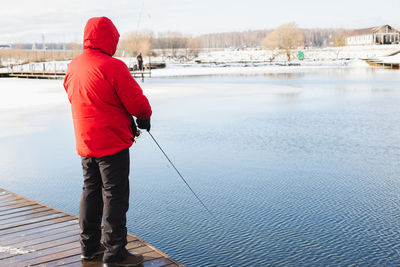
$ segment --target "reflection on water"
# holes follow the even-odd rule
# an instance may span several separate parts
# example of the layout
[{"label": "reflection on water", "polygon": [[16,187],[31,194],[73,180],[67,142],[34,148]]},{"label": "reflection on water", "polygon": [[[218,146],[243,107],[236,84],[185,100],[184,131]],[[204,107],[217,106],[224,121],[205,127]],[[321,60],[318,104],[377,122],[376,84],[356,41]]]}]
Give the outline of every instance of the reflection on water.
[{"label": "reflection on water", "polygon": [[[154,111],[152,132],[194,189],[223,223],[222,227],[206,213],[182,182],[146,133],[135,144],[131,151],[132,160],[131,207],[128,213],[129,231],[140,236],[188,266],[243,266],[354,265],[395,266],[400,264],[400,223],[398,219],[400,214],[400,110],[398,106],[400,98],[400,76],[398,71],[383,70],[321,69],[313,72],[246,77],[230,76],[175,79],[148,79],[143,86],[152,103]],[[10,135],[0,138],[1,187],[56,207],[76,214],[82,181],[79,158],[75,155],[72,125],[67,102],[25,113],[23,122],[42,129],[28,134]],[[2,120],[2,130],[14,125],[21,126],[18,121]],[[60,90],[60,97],[65,97],[59,83],[53,83],[54,90]],[[18,88],[20,80],[14,80],[12,86]],[[47,81],[31,84],[38,87]]]}]

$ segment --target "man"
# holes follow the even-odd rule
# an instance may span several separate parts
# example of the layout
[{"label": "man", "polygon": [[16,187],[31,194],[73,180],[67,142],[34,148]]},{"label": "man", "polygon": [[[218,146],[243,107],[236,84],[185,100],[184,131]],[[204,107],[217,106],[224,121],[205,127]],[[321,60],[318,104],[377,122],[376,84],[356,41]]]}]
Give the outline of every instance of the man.
[{"label": "man", "polygon": [[141,72],[143,69],[143,61],[142,54],[140,51],[137,56],[138,66],[138,68]]},{"label": "man", "polygon": [[[81,155],[84,181],[79,213],[79,219],[81,230],[80,239],[82,251],[82,259],[89,260],[104,252],[103,260],[106,265],[110,264],[120,266],[135,266],[143,262],[143,256],[129,253],[126,249],[126,214],[129,203],[129,147],[133,144],[134,136],[132,126],[132,115],[137,118],[138,127],[150,131],[150,117],[152,113],[148,99],[144,96],[141,88],[132,77],[126,65],[120,60],[113,58],[119,39],[119,34],[112,21],[105,17],[96,17],[88,20],[84,32],[83,53],[72,61],[68,68],[64,82],[64,86],[70,100],[75,133],[77,154]],[[101,231],[101,219],[104,223],[103,237]]]}]

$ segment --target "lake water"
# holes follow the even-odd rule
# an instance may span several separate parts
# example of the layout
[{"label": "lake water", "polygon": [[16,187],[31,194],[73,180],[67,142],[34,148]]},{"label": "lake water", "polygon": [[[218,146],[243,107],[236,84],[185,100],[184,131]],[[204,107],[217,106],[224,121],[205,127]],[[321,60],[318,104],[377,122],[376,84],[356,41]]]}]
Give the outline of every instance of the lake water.
[{"label": "lake water", "polygon": [[[147,134],[143,133],[131,149],[132,168],[130,209],[128,213],[128,231],[146,240],[187,266],[399,266],[400,260],[400,72],[395,70],[345,68],[341,69],[320,69],[260,76],[229,76],[150,79],[141,84],[153,105],[152,133],[199,196],[218,218],[219,223],[209,216],[180,179]],[[1,79],[0,84],[1,103],[0,126],[0,187],[77,215],[82,182],[79,156],[75,155],[72,123],[68,102],[60,81],[48,81]]]}]

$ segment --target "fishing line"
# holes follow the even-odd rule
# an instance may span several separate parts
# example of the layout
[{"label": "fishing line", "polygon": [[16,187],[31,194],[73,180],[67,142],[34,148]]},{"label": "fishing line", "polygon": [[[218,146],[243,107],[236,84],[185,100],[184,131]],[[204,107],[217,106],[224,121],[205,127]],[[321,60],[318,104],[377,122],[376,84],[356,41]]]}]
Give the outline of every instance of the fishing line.
[{"label": "fishing line", "polygon": [[183,176],[175,166],[173,163],[161,147],[152,134],[148,131],[147,131],[155,143],[161,151],[172,166],[183,181],[197,199],[205,209],[215,220],[219,222],[218,218],[217,218],[203,202],[194,191]]},{"label": "fishing line", "polygon": [[141,22],[144,5],[144,2],[146,1],[143,0],[142,3],[140,11],[138,20],[137,25],[135,37],[135,49],[137,49],[137,40],[139,32],[139,27]]},{"label": "fishing line", "polygon": [[[183,176],[175,166],[173,163],[159,144],[154,137],[149,131],[147,131],[155,143],[175,170],[179,176],[190,190],[192,193],[201,204],[204,208],[219,225],[226,230],[228,230],[226,225],[221,222],[215,215],[204,203],[198,196],[191,187]],[[291,236],[301,241],[307,240],[308,241],[312,241],[316,243],[317,244],[319,243],[319,239],[314,238],[313,236],[309,237],[301,238],[299,233],[297,233],[289,229],[281,229],[283,230],[280,230],[285,232]],[[246,228],[245,227],[242,231],[253,237],[255,237],[255,235]],[[237,221],[242,222],[244,221],[240,219]],[[140,136],[140,132],[139,130],[139,134]]]}]

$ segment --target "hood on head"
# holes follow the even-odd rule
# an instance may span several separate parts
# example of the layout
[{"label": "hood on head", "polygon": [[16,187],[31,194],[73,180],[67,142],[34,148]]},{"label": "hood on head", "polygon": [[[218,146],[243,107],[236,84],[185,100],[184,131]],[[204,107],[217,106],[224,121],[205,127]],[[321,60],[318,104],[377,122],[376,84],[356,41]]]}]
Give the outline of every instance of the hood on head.
[{"label": "hood on head", "polygon": [[102,52],[112,56],[114,55],[116,50],[120,35],[119,35],[118,31],[112,21],[106,17],[94,17],[89,19],[85,27],[84,32],[84,41],[83,43],[84,49],[88,49],[88,48],[100,50]]}]

